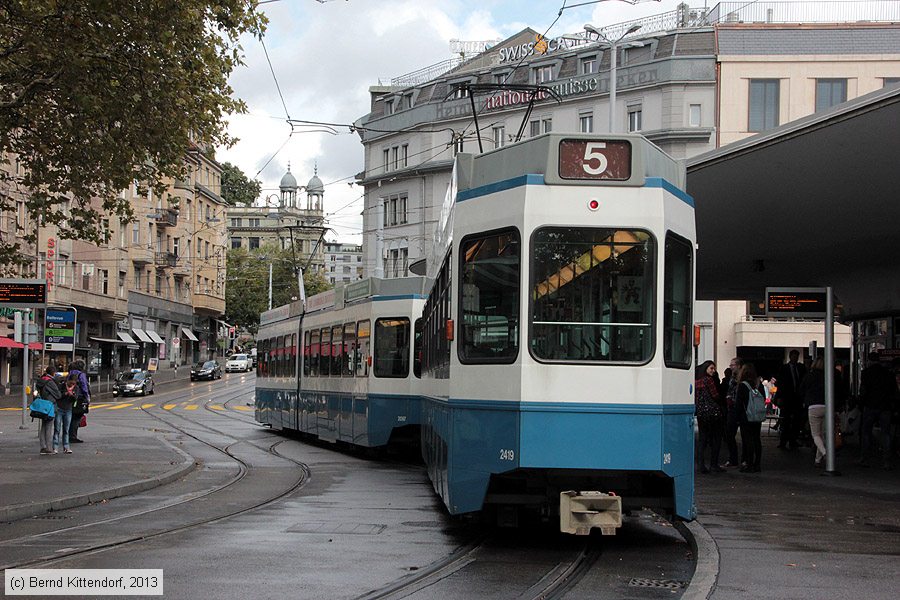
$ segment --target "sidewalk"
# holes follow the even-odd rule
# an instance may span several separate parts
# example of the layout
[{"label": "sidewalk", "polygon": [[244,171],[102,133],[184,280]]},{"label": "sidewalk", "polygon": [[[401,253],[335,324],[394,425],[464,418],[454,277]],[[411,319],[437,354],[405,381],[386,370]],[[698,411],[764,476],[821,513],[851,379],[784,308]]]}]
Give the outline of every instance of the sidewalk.
[{"label": "sidewalk", "polygon": [[136,427],[125,429],[112,425],[103,425],[101,419],[91,420],[83,435],[85,443],[72,445],[73,455],[39,455],[38,422],[26,417],[27,430],[20,429],[21,411],[0,411],[0,523],[40,515],[50,511],[80,506],[150,489],[177,480],[195,467],[191,457],[164,441],[151,431]]},{"label": "sidewalk", "polygon": [[696,480],[697,521],[692,526],[697,544],[698,569],[684,598],[744,599],[817,598],[895,598],[900,581],[900,468],[888,472],[879,467],[865,468],[857,465],[858,445],[847,445],[837,453],[837,468],[841,476],[825,476],[813,466],[813,450],[806,448],[790,452],[777,449],[777,436],[763,434],[762,473],[749,475],[732,469],[724,473],[698,474]]}]

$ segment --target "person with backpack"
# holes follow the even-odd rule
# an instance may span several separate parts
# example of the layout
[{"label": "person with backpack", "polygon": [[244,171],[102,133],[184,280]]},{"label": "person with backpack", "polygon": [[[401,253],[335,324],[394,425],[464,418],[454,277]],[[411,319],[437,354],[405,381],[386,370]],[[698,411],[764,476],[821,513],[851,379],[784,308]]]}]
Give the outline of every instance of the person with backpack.
[{"label": "person with backpack", "polygon": [[739,458],[736,437],[739,427],[738,407],[735,400],[735,395],[738,385],[738,378],[740,369],[743,365],[743,360],[737,356],[731,359],[729,367],[726,372],[730,371],[730,376],[727,382],[723,382],[724,393],[722,394],[725,398],[726,404],[726,421],[724,438],[729,453],[727,462],[722,466],[729,467],[736,467],[741,464]]},{"label": "person with backpack", "polygon": [[[738,385],[735,392],[735,401],[740,427],[743,451],[742,456],[746,464],[740,468],[740,472],[756,473],[760,472],[761,456],[761,427],[765,414],[765,392],[762,386],[754,364],[748,362],[743,365],[738,376]],[[752,410],[748,411],[748,406],[755,405],[761,400],[763,411],[762,419],[757,414],[751,415]]]},{"label": "person with backpack", "polygon": [[72,417],[69,432],[69,441],[73,443],[81,443],[84,441],[78,437],[78,432],[82,417],[88,413],[91,398],[90,385],[86,374],[84,371],[84,362],[79,359],[70,364],[69,376],[75,375],[78,385],[78,396],[72,410]]},{"label": "person with backpack", "polygon": [[77,375],[70,373],[65,380],[61,392],[61,396],[57,403],[56,422],[53,439],[53,448],[52,453],[57,454],[61,441],[64,453],[72,454],[70,447],[70,427],[73,416],[72,410],[78,399],[80,394]]},{"label": "person with backpack", "polygon": [[60,390],[54,378],[54,371],[53,367],[48,367],[36,384],[36,388],[40,397],[54,404],[54,416],[51,418],[42,419],[39,430],[40,450],[40,455],[47,455],[52,454],[54,431],[55,430],[56,414],[58,414],[58,402],[62,395]]}]

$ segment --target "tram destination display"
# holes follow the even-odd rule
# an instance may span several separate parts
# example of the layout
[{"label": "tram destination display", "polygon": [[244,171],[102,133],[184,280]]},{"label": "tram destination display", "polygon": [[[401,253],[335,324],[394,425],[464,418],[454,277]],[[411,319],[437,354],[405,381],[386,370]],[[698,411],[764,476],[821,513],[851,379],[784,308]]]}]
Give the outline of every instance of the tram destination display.
[{"label": "tram destination display", "polygon": [[560,178],[572,180],[596,180],[627,181],[632,175],[632,148],[630,142],[623,140],[611,140],[597,141],[585,139],[572,138],[561,140],[559,144],[559,162],[558,169]]},{"label": "tram destination display", "polygon": [[47,288],[45,280],[33,279],[0,279],[0,306],[4,306],[16,308],[45,308],[47,301]]},{"label": "tram destination display", "polygon": [[792,317],[814,319],[825,319],[827,313],[826,306],[826,288],[766,288],[766,317]]}]

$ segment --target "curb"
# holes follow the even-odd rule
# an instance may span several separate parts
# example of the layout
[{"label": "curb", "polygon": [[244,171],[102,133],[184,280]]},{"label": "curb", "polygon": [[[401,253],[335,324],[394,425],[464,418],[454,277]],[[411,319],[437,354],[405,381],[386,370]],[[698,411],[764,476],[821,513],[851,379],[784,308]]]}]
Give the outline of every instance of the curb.
[{"label": "curb", "polygon": [[720,556],[716,542],[697,520],[689,522],[676,521],[675,526],[689,544],[696,558],[695,570],[690,582],[681,597],[682,600],[705,600],[709,598],[715,589],[718,576]]},{"label": "curb", "polygon": [[196,466],[194,459],[189,455],[166,440],[161,440],[168,446],[184,457],[184,461],[177,467],[158,476],[133,482],[112,488],[75,495],[39,502],[0,507],[0,522],[8,522],[33,517],[49,512],[53,512],[100,502],[106,500],[141,492],[173,482],[193,470]]}]

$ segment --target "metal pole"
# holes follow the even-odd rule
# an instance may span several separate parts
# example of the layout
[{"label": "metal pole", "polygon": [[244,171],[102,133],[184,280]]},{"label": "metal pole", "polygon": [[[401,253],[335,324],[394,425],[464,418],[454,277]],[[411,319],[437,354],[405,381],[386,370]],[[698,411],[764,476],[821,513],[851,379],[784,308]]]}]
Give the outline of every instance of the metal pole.
[{"label": "metal pole", "polygon": [[273,290],[272,286],[273,272],[273,265],[270,261],[268,272],[268,310],[272,309]]},{"label": "metal pole", "polygon": [[609,100],[610,104],[609,113],[609,132],[614,134],[615,130],[616,95],[617,88],[616,82],[617,74],[617,56],[616,45],[614,42],[610,44],[610,88]]},{"label": "metal pole", "polygon": [[825,475],[837,475],[841,474],[835,469],[834,404],[834,307],[832,286],[826,287],[825,343],[824,356],[825,411],[826,461]]},{"label": "metal pole", "polygon": [[22,391],[22,412],[20,429],[28,429],[25,422],[28,405],[28,394],[27,389],[29,381],[29,355],[30,351],[29,347],[30,337],[28,330],[28,326],[30,322],[30,311],[23,314],[23,328],[22,337],[24,344],[23,352]]}]

